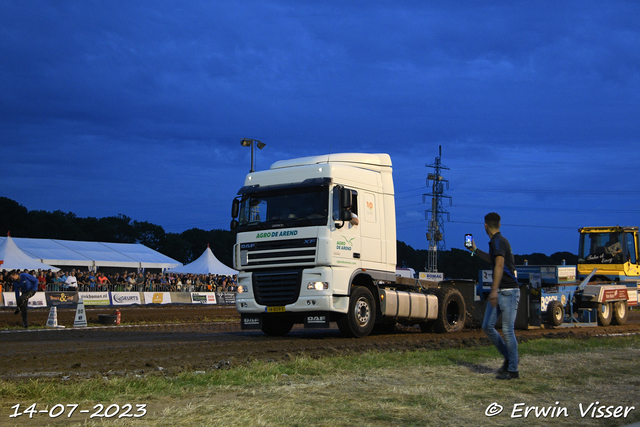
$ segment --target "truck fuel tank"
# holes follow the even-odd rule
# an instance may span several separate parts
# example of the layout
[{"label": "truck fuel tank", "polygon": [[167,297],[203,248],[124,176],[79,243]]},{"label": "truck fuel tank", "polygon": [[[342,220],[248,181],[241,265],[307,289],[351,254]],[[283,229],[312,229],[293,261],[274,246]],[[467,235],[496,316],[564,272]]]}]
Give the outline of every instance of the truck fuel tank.
[{"label": "truck fuel tank", "polygon": [[428,295],[420,293],[380,289],[381,308],[382,314],[391,318],[415,320],[424,320],[437,319],[438,313],[438,298],[434,295]]}]

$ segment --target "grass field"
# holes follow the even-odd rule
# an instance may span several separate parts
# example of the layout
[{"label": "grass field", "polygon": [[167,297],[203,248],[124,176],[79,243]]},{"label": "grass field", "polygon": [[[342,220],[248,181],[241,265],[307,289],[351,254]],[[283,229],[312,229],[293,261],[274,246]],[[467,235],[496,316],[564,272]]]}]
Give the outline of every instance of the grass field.
[{"label": "grass field", "polygon": [[[507,381],[496,381],[494,370],[501,365],[500,357],[493,347],[432,351],[396,352],[371,352],[359,355],[319,358],[295,358],[285,363],[254,362],[250,365],[204,372],[185,373],[169,379],[161,372],[149,376],[111,379],[98,378],[76,382],[37,380],[25,382],[0,382],[0,426],[84,425],[133,426],[418,426],[550,425],[569,426],[579,425],[610,426],[625,425],[640,421],[640,336],[583,339],[543,339],[522,343],[520,347],[522,379]],[[31,413],[40,410],[49,410],[53,413]],[[144,415],[138,405],[146,405]]]}]

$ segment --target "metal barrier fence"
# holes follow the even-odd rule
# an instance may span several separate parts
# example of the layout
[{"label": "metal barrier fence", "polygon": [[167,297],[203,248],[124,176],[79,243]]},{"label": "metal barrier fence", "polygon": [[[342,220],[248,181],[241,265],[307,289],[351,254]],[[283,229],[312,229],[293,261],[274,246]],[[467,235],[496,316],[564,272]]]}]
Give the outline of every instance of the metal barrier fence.
[{"label": "metal barrier fence", "polygon": [[222,289],[207,285],[182,285],[182,286],[166,284],[156,284],[138,285],[126,284],[92,285],[80,285],[76,288],[71,288],[61,284],[51,283],[46,285],[45,291],[52,292],[68,291],[93,292],[104,292],[108,291],[115,292],[235,292],[235,288],[231,289]]}]

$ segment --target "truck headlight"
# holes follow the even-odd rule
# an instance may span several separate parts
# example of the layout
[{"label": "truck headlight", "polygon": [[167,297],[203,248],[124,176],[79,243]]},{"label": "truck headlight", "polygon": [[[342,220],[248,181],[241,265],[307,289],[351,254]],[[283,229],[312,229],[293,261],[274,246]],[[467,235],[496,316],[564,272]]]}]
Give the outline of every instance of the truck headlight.
[{"label": "truck headlight", "polygon": [[246,286],[238,286],[237,291],[239,293],[247,293],[248,291],[248,287]]},{"label": "truck headlight", "polygon": [[330,283],[326,282],[309,282],[307,286],[308,291],[309,290],[317,290],[319,291],[328,289]]}]

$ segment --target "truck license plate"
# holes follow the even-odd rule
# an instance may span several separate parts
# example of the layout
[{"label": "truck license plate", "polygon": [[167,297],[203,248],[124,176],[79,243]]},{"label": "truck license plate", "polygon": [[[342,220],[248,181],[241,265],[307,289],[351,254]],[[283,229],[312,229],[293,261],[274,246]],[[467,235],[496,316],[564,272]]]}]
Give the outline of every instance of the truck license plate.
[{"label": "truck license plate", "polygon": [[284,306],[277,306],[273,307],[267,307],[265,312],[270,313],[284,312],[286,311]]}]

